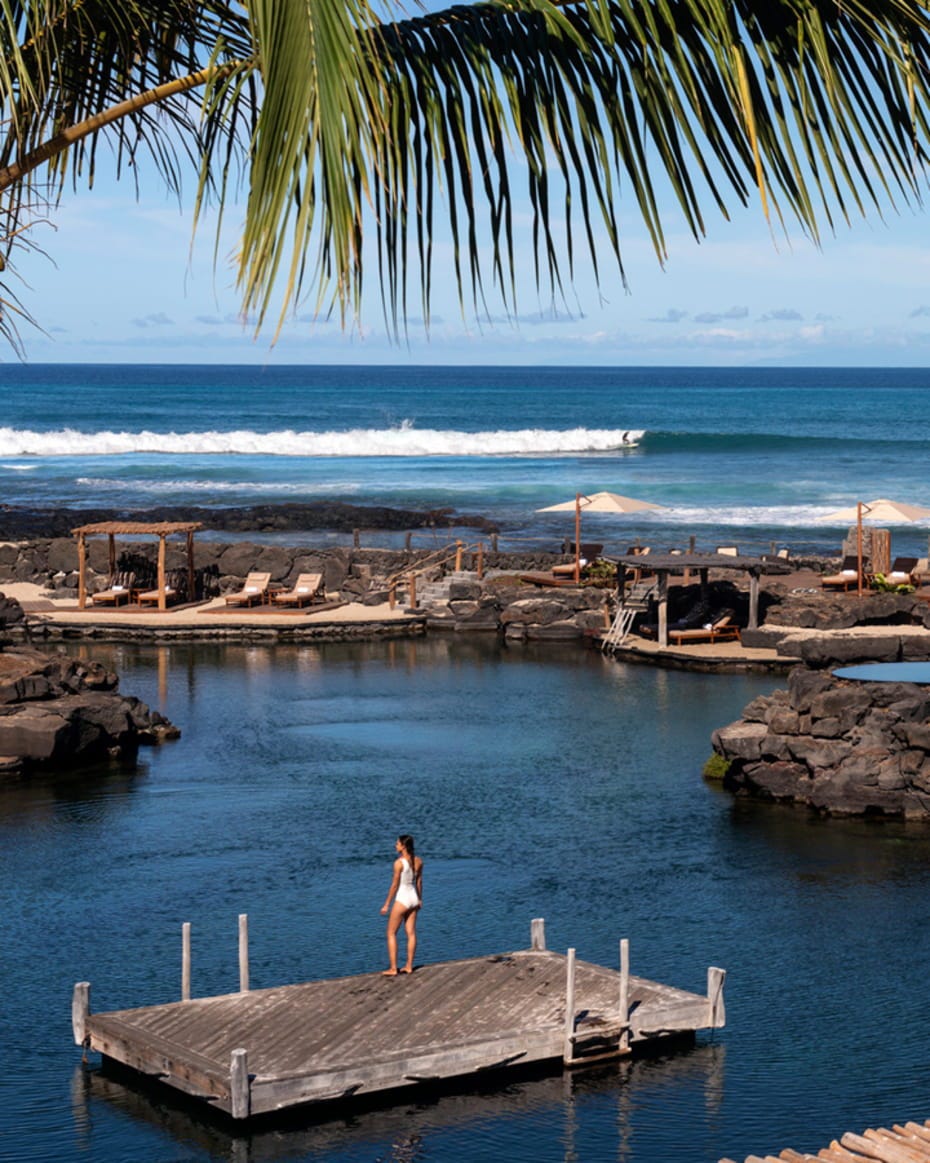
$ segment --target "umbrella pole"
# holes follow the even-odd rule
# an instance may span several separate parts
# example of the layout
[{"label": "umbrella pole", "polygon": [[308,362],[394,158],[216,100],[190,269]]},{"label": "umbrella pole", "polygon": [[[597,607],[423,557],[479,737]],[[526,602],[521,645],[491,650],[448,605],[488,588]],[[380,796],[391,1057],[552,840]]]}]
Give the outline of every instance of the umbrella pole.
[{"label": "umbrella pole", "polygon": [[580,583],[580,516],[581,508],[580,504],[581,498],[581,493],[576,493],[575,510],[575,562],[574,579],[576,585]]},{"label": "umbrella pole", "polygon": [[857,502],[857,567],[858,596],[861,598],[863,594],[863,530],[862,526],[863,510],[862,501]]}]

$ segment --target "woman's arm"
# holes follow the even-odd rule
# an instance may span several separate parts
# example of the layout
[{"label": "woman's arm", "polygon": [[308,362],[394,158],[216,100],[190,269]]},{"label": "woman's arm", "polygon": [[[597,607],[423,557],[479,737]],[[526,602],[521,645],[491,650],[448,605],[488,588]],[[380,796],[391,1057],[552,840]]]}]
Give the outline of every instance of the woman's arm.
[{"label": "woman's arm", "polygon": [[394,862],[393,869],[393,876],[387,897],[385,903],[380,910],[382,914],[386,914],[389,910],[391,902],[399,886],[402,864],[399,858]]},{"label": "woman's arm", "polygon": [[420,900],[420,904],[422,907],[423,892],[422,888],[423,878],[423,861],[418,858],[415,874],[415,886],[417,894]]}]

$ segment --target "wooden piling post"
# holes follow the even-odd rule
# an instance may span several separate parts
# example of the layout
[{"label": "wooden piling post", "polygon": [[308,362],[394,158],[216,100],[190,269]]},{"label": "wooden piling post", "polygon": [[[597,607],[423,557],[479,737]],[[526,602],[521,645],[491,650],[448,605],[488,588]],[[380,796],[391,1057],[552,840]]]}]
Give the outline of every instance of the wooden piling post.
[{"label": "wooden piling post", "polygon": [[247,1119],[250,1114],[250,1084],[247,1060],[247,1051],[242,1048],[232,1050],[230,1068],[230,1088],[231,1114],[234,1119]]},{"label": "wooden piling post", "polygon": [[531,950],[536,951],[546,951],[545,918],[535,918],[531,920]]},{"label": "wooden piling post", "polygon": [[249,992],[249,965],[248,942],[248,914],[240,914],[238,918],[239,950],[239,973],[240,981],[239,992]]},{"label": "wooden piling post", "polygon": [[482,542],[477,542],[476,567],[477,576],[479,580],[483,579],[484,570],[483,565],[484,548]]},{"label": "wooden piling post", "polygon": [[181,983],[181,999],[185,1001],[190,1000],[191,994],[191,922],[183,922],[182,927],[182,960]]},{"label": "wooden piling post", "polygon": [[411,609],[416,608],[417,603],[416,588],[416,575],[411,572],[409,579],[409,585],[408,604]]},{"label": "wooden piling post", "polygon": [[411,552],[412,544],[412,531],[407,531],[405,535],[405,550],[408,554]]},{"label": "wooden piling post", "polygon": [[725,1024],[725,1006],[723,996],[724,985],[726,978],[726,971],[716,967],[709,967],[707,973],[708,1020],[706,1025],[710,1028],[722,1028]]},{"label": "wooden piling post", "polygon": [[353,548],[360,548],[360,530],[356,528],[357,529],[353,529]]},{"label": "wooden piling post", "polygon": [[497,554],[498,550],[498,536],[495,532],[490,535],[491,549],[493,553]]},{"label": "wooden piling post", "polygon": [[575,963],[576,949],[572,947],[567,950],[566,967],[566,990],[563,1053],[563,1061],[564,1065],[570,1065],[574,1057],[574,1043],[573,1038],[575,1026]]},{"label": "wooden piling post", "polygon": [[84,1046],[86,1035],[86,1026],[90,1011],[90,982],[75,982],[72,999],[72,1026],[75,1045]]},{"label": "wooden piling post", "polygon": [[629,1018],[629,940],[625,938],[620,940],[620,974],[619,997],[619,1012],[620,1020],[623,1024],[620,1034],[618,1045],[618,1049],[620,1053],[628,1052],[630,1043]]},{"label": "wooden piling post", "polygon": [[396,589],[397,591],[396,582],[389,587],[389,607],[393,610],[396,605]]},{"label": "wooden piling post", "polygon": [[455,571],[459,573],[462,569],[462,562],[463,544],[461,540],[457,539],[455,543],[456,544],[455,565]]}]

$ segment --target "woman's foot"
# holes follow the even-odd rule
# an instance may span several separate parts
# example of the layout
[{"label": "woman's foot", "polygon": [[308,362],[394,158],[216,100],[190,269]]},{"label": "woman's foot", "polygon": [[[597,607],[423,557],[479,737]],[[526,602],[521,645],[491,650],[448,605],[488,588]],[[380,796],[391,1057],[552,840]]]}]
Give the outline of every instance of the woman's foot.
[{"label": "woman's foot", "polygon": [[389,969],[381,972],[383,976],[398,976],[398,970],[394,969]]},{"label": "woman's foot", "polygon": [[406,967],[399,971],[404,974],[412,974],[414,971],[412,967]]}]

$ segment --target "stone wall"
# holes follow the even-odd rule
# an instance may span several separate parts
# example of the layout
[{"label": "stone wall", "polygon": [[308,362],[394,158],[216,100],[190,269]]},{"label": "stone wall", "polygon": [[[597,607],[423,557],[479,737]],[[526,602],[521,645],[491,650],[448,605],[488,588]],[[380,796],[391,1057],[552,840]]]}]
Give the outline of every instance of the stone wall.
[{"label": "stone wall", "polygon": [[[433,551],[298,546],[288,547],[247,542],[230,543],[201,540],[194,543],[194,565],[200,575],[208,577],[217,594],[239,589],[249,571],[269,572],[274,583],[292,584],[301,572],[323,572],[328,592],[343,592],[348,599],[379,589],[384,579],[425,562],[435,555]],[[78,562],[75,538],[55,538],[18,543],[0,543],[0,582],[23,581],[43,585],[66,596],[76,591]],[[568,560],[564,555],[548,553],[513,554],[485,553],[485,569],[549,570],[554,563]],[[88,589],[92,592],[105,587],[109,572],[107,538],[89,538],[87,542]],[[117,541],[117,556],[131,569],[138,559],[148,562],[154,578],[158,543]],[[182,542],[167,541],[166,569],[170,570],[187,568],[186,550]],[[467,554],[463,562],[464,569],[474,568],[473,555]]]},{"label": "stone wall", "polygon": [[713,750],[729,763],[723,785],[734,793],[802,805],[828,815],[880,815],[930,819],[930,687],[911,683],[864,683],[838,679],[827,673],[800,666],[790,671],[787,689],[754,699],[744,710],[741,719],[713,733]]},{"label": "stone wall", "polygon": [[503,632],[507,640],[540,639],[564,641],[580,640],[588,630],[605,628],[605,607],[612,591],[595,587],[542,588],[521,583],[517,577],[500,577],[481,582],[453,582],[450,588],[449,600],[429,604],[424,611],[429,629],[463,632],[480,630]]}]

